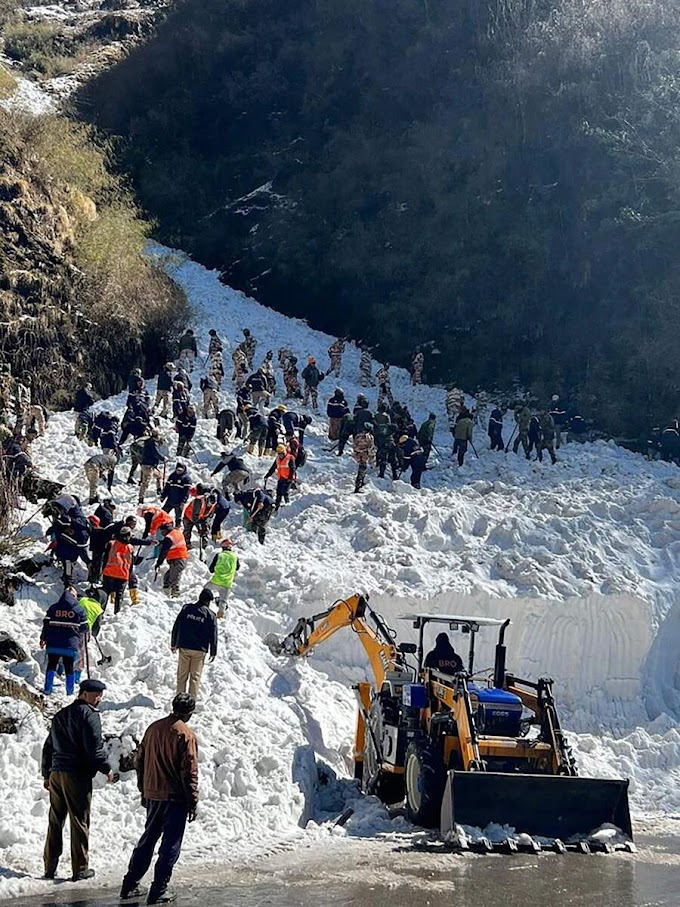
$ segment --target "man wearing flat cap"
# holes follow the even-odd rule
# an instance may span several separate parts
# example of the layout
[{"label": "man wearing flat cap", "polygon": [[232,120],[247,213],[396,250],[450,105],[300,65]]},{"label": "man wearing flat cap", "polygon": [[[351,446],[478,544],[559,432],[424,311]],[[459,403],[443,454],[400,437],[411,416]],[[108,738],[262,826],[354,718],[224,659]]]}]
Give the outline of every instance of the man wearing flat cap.
[{"label": "man wearing flat cap", "polygon": [[105,684],[96,679],[87,679],[80,684],[79,695],[75,701],[56,713],[42,752],[42,771],[45,788],[49,791],[50,805],[47,836],[44,853],[45,878],[54,879],[61,854],[63,828],[68,815],[70,822],[72,881],[80,881],[94,877],[94,870],[89,868],[89,832],[92,779],[99,772],[105,773],[109,782],[117,781],[117,775],[112,771],[104,750],[100,717],[97,709],[105,689]]}]

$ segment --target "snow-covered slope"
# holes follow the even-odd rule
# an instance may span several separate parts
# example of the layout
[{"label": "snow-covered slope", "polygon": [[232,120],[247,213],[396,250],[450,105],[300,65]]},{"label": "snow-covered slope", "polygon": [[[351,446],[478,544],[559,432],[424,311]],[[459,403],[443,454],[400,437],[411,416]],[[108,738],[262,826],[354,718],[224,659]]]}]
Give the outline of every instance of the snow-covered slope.
[{"label": "snow-covered slope", "polygon": [[[261,642],[267,632],[284,633],[299,615],[318,612],[340,596],[363,590],[405,640],[412,630],[398,618],[415,607],[510,617],[510,666],[519,672],[551,674],[584,774],[631,776],[634,813],[674,814],[680,809],[680,737],[675,724],[680,711],[680,608],[675,591],[680,573],[680,474],[674,466],[652,463],[607,443],[563,446],[556,467],[490,452],[481,433],[475,439],[477,451],[460,471],[451,463],[442,389],[410,386],[406,372],[393,370],[393,390],[420,422],[433,410],[438,418],[437,449],[420,491],[371,475],[362,495],[352,494],[355,463],[328,450],[325,416],[316,416],[307,437],[309,456],[298,494],[273,520],[265,547],[240,528],[240,515],[233,511],[227,522],[242,562],[230,611],[220,626],[220,649],[216,662],[205,670],[201,707],[194,720],[201,747],[201,819],[188,829],[184,854],[197,861],[237,860],[262,849],[294,845],[328,833],[330,827],[307,820],[340,813],[350,798],[357,811],[342,834],[405,832],[404,820],[391,821],[376,801],[359,798],[349,781],[314,790],[314,755],[347,778],[355,711],[349,681],[366,675],[366,661],[351,634],[340,634],[305,663],[275,659]],[[104,733],[120,737],[125,752],[170,702],[176,665],[169,648],[170,629],[179,606],[154,590],[149,563],[140,569],[142,605],[108,617],[99,640],[114,663],[94,669],[109,685],[103,713]],[[39,779],[38,758],[47,725],[23,704],[10,705],[22,719],[18,734],[0,736],[0,862],[0,895],[38,889],[48,799]],[[247,325],[258,341],[255,363],[269,350],[288,344],[302,360],[314,354],[323,370],[330,338],[282,316],[221,285],[217,276],[178,254],[155,248],[191,300],[197,333],[204,344],[211,326],[235,344]],[[132,774],[116,786],[98,785],[93,805],[93,866],[114,884],[144,821]],[[37,645],[41,618],[58,591],[56,570],[47,569],[20,591],[14,611],[0,610],[0,622],[32,655],[13,671],[33,688],[42,688],[42,658]],[[82,464],[92,451],[73,437],[73,413],[53,415],[46,436],[34,446],[40,471],[87,497]],[[200,420],[192,476],[207,480],[221,448],[214,436],[214,421]],[[208,574],[195,554],[184,578],[183,600],[194,598]],[[349,398],[357,392],[359,351],[349,347],[340,381]],[[135,512],[136,490],[124,484],[124,463],[113,491],[121,511]],[[40,550],[45,522],[36,514],[25,529]],[[270,464],[251,456],[250,465],[260,477]],[[320,387],[325,401],[336,384],[328,377]],[[480,664],[490,655],[489,640],[480,647]],[[108,402],[120,410],[123,397]]]}]

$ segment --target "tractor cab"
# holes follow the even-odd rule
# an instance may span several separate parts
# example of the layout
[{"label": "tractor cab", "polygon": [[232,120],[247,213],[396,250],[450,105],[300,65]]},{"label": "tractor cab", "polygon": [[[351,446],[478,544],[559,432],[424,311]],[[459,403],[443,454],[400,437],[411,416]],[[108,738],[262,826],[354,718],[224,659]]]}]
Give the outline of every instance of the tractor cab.
[{"label": "tractor cab", "polygon": [[[417,667],[421,690],[411,689],[407,693],[409,704],[419,703],[423,708],[428,703],[427,682],[452,682],[452,673],[465,675],[467,690],[478,733],[507,737],[518,737],[521,732],[523,706],[520,697],[506,689],[505,661],[506,653],[504,642],[505,631],[511,621],[484,617],[424,613],[403,615],[400,619],[412,621],[413,627],[418,630]],[[426,666],[425,648],[426,628],[431,624],[439,630],[444,627],[453,632],[463,634],[463,645],[467,636],[466,653],[461,645],[459,654],[463,664],[462,671],[452,672]],[[490,668],[475,675],[476,635],[481,628],[498,627],[499,632],[492,678]]]}]

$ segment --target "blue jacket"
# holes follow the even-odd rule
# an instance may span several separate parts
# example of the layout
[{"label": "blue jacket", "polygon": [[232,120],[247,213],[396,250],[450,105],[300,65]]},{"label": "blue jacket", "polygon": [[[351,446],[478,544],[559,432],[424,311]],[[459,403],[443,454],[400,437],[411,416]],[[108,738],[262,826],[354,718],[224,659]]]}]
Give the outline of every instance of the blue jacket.
[{"label": "blue jacket", "polygon": [[71,654],[79,650],[82,637],[88,632],[88,624],[85,611],[78,603],[77,596],[65,590],[60,599],[48,609],[43,622],[41,637],[49,651],[61,654]]},{"label": "blue jacket", "polygon": [[192,484],[192,480],[186,472],[179,474],[174,470],[168,477],[165,485],[162,491],[161,499],[164,504],[165,509],[172,509],[187,500]]},{"label": "blue jacket", "polygon": [[85,412],[95,403],[93,395],[84,387],[82,387],[77,389],[75,396],[74,409],[77,412]]},{"label": "blue jacket", "polygon": [[262,414],[256,411],[256,412],[248,416],[249,426],[251,431],[256,431],[268,428],[267,427],[267,422]]},{"label": "blue jacket", "polygon": [[291,434],[300,426],[300,417],[296,412],[288,411],[282,414],[282,424],[286,434]]},{"label": "blue jacket", "polygon": [[328,401],[327,408],[327,416],[330,418],[342,419],[344,415],[348,413],[349,409],[346,402],[332,399]]},{"label": "blue jacket", "polygon": [[168,371],[164,369],[161,369],[158,375],[157,386],[157,391],[171,391],[173,387],[173,378],[172,371]]},{"label": "blue jacket", "polygon": [[114,416],[107,417],[104,413],[99,413],[95,419],[92,435],[95,441],[99,442],[102,449],[105,450],[115,449],[117,445],[118,435],[120,424],[118,418]]},{"label": "blue jacket", "polygon": [[171,644],[172,648],[183,648],[197,651],[210,652],[211,657],[215,657],[217,650],[217,626],[215,615],[207,606],[197,603],[185,604],[176,619],[172,629]]}]

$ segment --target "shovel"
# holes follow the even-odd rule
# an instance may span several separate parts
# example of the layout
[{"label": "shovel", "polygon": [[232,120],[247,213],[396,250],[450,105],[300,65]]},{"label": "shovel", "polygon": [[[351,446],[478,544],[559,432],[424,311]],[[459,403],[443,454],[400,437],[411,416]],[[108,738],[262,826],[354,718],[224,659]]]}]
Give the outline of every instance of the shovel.
[{"label": "shovel", "polygon": [[[98,637],[94,637],[97,647],[101,656],[101,660],[97,662],[98,666],[106,664],[110,664],[112,662],[112,658],[110,655],[106,655],[102,650],[97,638]],[[88,677],[89,675],[89,665],[88,667]]]}]

